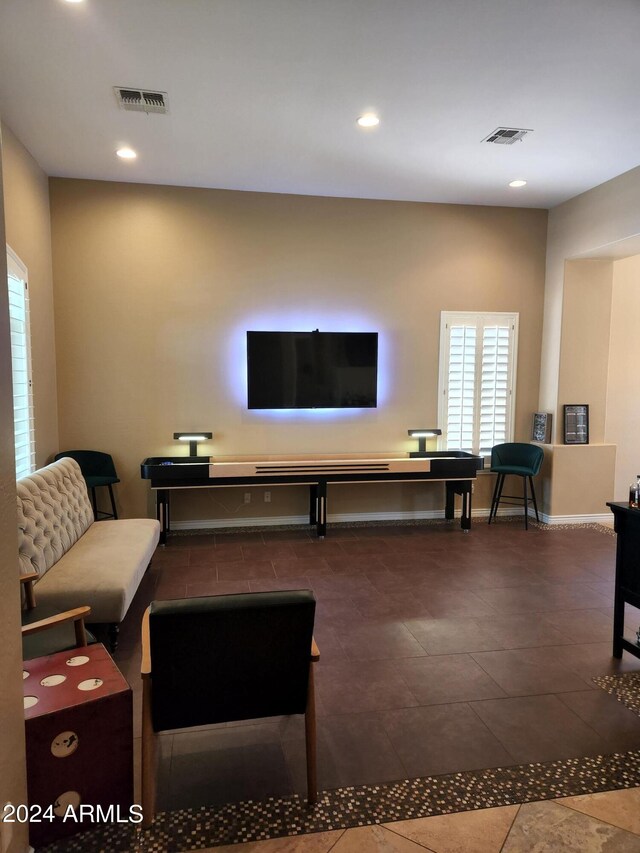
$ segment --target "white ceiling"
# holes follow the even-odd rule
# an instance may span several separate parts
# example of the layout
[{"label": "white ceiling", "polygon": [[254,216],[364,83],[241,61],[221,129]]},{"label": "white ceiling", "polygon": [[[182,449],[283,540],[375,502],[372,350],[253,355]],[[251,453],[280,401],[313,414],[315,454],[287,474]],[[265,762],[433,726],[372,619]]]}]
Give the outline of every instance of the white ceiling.
[{"label": "white ceiling", "polygon": [[[49,175],[262,191],[407,200],[550,207],[640,164],[640,3],[636,0],[86,0],[75,5],[58,0],[0,0],[0,114]],[[163,116],[125,112],[116,105],[113,85],[158,89],[169,93],[170,114]],[[480,141],[498,125],[535,129],[522,143],[498,147]],[[354,120],[367,109],[381,114],[379,129],[362,132]],[[124,142],[140,152],[136,162],[120,162],[113,151]],[[516,191],[505,186],[514,178],[527,178],[528,187]]]}]

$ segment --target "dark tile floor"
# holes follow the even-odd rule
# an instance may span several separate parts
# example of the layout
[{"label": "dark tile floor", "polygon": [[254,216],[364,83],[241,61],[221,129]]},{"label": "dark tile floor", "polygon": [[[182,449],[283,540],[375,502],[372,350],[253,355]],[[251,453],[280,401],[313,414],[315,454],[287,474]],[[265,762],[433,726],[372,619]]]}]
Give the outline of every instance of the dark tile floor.
[{"label": "dark tile floor", "polygon": [[[494,524],[476,523],[468,536],[455,525],[377,526],[330,529],[327,540],[319,541],[305,530],[178,536],[157,553],[124,623],[116,659],[133,687],[137,735],[140,723],[139,628],[142,612],[151,599],[292,588],[312,588],[318,601],[315,636],[322,655],[317,668],[319,775],[320,788],[387,782],[403,778],[640,749],[640,719],[592,683],[592,676],[640,669],[640,660],[625,654],[621,663],[610,657],[615,540],[611,532],[590,528],[525,531],[517,521]],[[161,735],[159,809],[172,809],[305,791],[304,738],[302,718],[277,718]],[[640,624],[640,612],[629,613],[630,637]]]}]

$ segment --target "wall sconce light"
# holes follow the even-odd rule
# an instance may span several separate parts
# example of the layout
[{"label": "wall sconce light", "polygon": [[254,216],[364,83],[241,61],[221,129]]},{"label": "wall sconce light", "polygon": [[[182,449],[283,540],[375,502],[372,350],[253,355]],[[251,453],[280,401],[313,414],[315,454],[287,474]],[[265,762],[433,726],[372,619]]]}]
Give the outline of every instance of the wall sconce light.
[{"label": "wall sconce light", "polygon": [[198,442],[213,438],[212,432],[174,432],[173,436],[174,440],[189,441],[189,456],[194,457],[198,456],[197,447]]},{"label": "wall sconce light", "polygon": [[409,429],[407,434],[411,437],[418,438],[418,451],[414,451],[409,454],[411,458],[414,458],[426,455],[426,441],[427,437],[435,437],[442,434],[442,430],[437,428],[423,428],[421,429]]}]

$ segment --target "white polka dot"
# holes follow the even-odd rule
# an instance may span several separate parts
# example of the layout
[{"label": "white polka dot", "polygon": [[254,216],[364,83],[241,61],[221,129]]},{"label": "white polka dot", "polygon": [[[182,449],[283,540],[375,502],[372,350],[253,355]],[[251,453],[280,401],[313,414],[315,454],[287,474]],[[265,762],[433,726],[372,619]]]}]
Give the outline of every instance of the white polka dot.
[{"label": "white polka dot", "polygon": [[83,681],[78,684],[78,689],[84,691],[91,691],[97,689],[103,685],[103,681],[98,678],[92,678]]}]

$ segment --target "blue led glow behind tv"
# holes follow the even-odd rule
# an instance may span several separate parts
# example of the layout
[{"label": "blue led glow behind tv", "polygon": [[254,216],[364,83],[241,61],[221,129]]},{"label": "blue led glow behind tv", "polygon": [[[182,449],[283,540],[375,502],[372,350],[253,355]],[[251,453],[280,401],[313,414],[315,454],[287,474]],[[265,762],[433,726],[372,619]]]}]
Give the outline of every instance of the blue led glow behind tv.
[{"label": "blue led glow behind tv", "polygon": [[247,346],[248,409],[370,408],[377,407],[377,380],[378,334],[371,332],[277,332],[247,331]]}]

